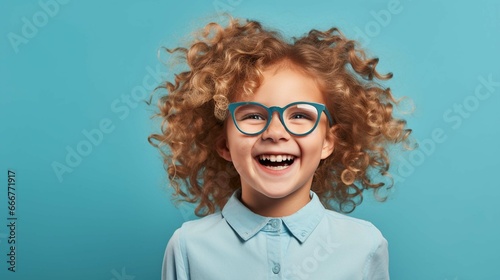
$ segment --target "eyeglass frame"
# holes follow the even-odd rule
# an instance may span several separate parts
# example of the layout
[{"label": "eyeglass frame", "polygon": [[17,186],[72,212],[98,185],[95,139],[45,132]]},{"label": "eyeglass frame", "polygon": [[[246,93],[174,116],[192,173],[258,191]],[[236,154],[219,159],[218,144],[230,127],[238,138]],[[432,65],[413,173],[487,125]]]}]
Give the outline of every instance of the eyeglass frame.
[{"label": "eyeglass frame", "polygon": [[[268,107],[260,103],[256,102],[236,102],[228,104],[228,109],[231,115],[234,124],[239,131],[243,134],[250,136],[255,136],[261,134],[268,129],[274,114],[274,112],[278,112],[278,116],[281,123],[287,132],[293,135],[298,136],[304,136],[309,134],[315,130],[321,118],[321,113],[324,112],[329,122],[330,127],[334,126],[333,125],[333,120],[329,112],[324,104],[311,102],[301,101],[293,102],[283,107],[275,106]],[[283,119],[283,114],[286,109],[297,104],[305,104],[313,106],[317,111],[318,117],[313,127],[309,131],[300,134],[294,133],[288,129]],[[243,105],[256,105],[261,107],[265,109],[270,117],[268,118],[264,127],[259,131],[255,133],[249,133],[245,132],[238,126],[237,121],[235,117],[235,111],[238,107]]]}]

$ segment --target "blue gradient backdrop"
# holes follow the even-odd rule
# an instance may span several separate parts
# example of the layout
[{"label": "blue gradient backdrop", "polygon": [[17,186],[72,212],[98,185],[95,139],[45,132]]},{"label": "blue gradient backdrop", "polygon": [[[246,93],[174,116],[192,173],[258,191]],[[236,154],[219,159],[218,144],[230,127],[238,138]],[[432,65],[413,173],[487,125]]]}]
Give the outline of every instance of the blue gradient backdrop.
[{"label": "blue gradient backdrop", "polygon": [[[338,25],[347,36],[359,39],[370,53],[380,57],[379,70],[396,74],[388,84],[396,96],[410,96],[415,103],[416,111],[407,117],[422,148],[397,158],[393,169],[399,177],[390,199],[382,205],[369,199],[351,215],[369,220],[378,226],[389,241],[392,279],[500,279],[498,266],[500,243],[500,185],[498,181],[500,124],[500,6],[499,1],[487,0],[471,2],[390,0],[364,1],[263,1],[237,0],[195,1],[112,1],[31,0],[27,1],[2,1],[0,36],[0,279],[159,279],[165,245],[173,232],[184,220],[193,218],[188,207],[174,208],[165,189],[166,181],[159,153],[147,143],[147,136],[158,129],[158,124],[149,119],[153,109],[141,101],[161,75],[172,76],[166,68],[158,68],[157,50],[162,46],[175,47],[195,28],[217,18],[219,12],[231,12],[234,16],[256,19],[289,35],[300,35],[312,28],[323,29]],[[8,271],[9,235],[8,223],[7,170],[16,171],[16,273]],[[53,165],[66,166],[64,173],[57,175]]]}]

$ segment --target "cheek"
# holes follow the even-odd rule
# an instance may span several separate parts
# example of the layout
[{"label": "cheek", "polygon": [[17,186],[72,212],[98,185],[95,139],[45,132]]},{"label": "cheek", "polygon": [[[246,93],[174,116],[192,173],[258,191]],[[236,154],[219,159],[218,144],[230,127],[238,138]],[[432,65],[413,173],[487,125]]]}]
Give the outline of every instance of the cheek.
[{"label": "cheek", "polygon": [[302,140],[301,138],[299,143],[303,150],[313,154],[316,155],[320,155],[325,140],[324,131],[323,131],[317,130],[319,131],[315,131]]},{"label": "cheek", "polygon": [[235,159],[236,160],[243,160],[243,158],[251,157],[252,146],[253,146],[252,142],[247,139],[240,137],[242,138],[234,138],[230,141],[229,146],[232,154],[234,155],[238,155],[239,158]]},{"label": "cheek", "polygon": [[242,160],[242,157],[250,156],[252,147],[255,140],[250,137],[243,136],[234,126],[232,127],[228,127],[226,131],[227,135],[228,147],[232,155],[234,156],[238,155],[238,158],[234,158],[233,160]]}]

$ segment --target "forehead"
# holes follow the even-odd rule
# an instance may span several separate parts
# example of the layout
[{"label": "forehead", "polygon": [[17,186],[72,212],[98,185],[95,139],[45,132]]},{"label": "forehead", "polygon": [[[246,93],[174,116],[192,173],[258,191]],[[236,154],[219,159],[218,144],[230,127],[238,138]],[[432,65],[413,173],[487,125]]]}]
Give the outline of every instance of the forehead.
[{"label": "forehead", "polygon": [[284,106],[290,103],[300,101],[304,101],[320,103],[325,103],[324,96],[320,89],[316,80],[297,66],[290,67],[280,65],[267,68],[262,73],[262,79],[259,87],[255,90],[254,94],[238,100],[239,101],[249,101],[258,102],[268,106]]}]

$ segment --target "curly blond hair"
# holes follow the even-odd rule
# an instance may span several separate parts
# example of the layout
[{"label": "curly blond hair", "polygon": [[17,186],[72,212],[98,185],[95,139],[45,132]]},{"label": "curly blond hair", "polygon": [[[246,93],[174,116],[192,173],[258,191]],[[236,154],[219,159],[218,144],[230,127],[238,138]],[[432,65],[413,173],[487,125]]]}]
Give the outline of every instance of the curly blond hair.
[{"label": "curly blond hair", "polygon": [[232,19],[225,27],[211,22],[201,30],[197,38],[186,48],[166,49],[171,53],[178,53],[189,69],[175,75],[175,82],[166,81],[161,87],[169,92],[158,99],[159,113],[154,115],[162,119],[161,134],[150,134],[148,141],[161,151],[174,198],[197,204],[195,215],[203,216],[221,209],[234,191],[240,187],[239,175],[231,164],[220,157],[215,148],[217,139],[223,132],[228,103],[235,99],[236,95],[252,95],[261,84],[263,70],[286,60],[316,79],[327,101],[326,105],[335,122],[331,130],[334,136],[334,152],[327,158],[321,161],[313,179],[312,189],[327,208],[350,213],[361,203],[364,190],[374,190],[376,194],[386,184],[374,181],[378,174],[388,177],[389,161],[387,145],[406,142],[411,130],[406,128],[406,121],[393,117],[393,108],[397,103],[390,90],[377,84],[373,79],[386,80],[392,77],[391,73],[382,76],[376,69],[378,58],[366,58],[365,52],[357,47],[357,42],[347,39],[336,27],[325,31],[311,30],[307,35],[287,41],[277,32],[263,28],[258,21]]}]

